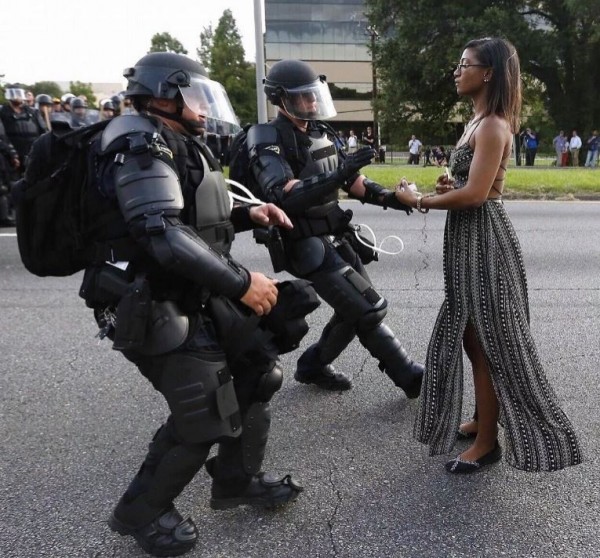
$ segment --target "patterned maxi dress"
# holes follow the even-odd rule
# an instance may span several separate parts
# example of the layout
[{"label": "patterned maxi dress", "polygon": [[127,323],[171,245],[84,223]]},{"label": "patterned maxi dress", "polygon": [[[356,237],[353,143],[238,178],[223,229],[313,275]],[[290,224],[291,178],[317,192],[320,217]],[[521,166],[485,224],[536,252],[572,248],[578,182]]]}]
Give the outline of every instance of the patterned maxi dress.
[{"label": "patterned maxi dress", "polygon": [[[513,227],[500,200],[488,200],[480,208],[448,211],[444,237],[443,260],[445,288],[445,299],[439,312],[427,351],[426,369],[414,431],[415,438],[430,446],[430,455],[449,453],[453,448],[461,418],[463,389],[462,341],[467,322],[471,321],[486,357],[500,407],[500,414],[505,433],[505,458],[510,465],[528,471],[550,471],[581,463],[581,452],[571,423],[559,406],[555,395],[545,376],[529,327],[529,311],[526,279],[520,246]],[[457,188],[465,185],[473,155],[473,149],[466,143],[457,148],[450,159],[450,168]]]}]

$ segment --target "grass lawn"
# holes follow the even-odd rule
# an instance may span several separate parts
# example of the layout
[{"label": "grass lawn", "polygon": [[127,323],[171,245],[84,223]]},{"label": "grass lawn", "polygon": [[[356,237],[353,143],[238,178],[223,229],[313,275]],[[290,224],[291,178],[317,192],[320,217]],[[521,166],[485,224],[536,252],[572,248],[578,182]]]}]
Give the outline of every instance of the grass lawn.
[{"label": "grass lawn", "polygon": [[[600,199],[600,168],[589,169],[583,168],[526,168],[510,166],[507,174],[505,186],[505,198],[525,198],[558,199],[563,198]],[[372,164],[362,170],[370,178],[384,186],[391,187],[398,183],[399,179],[404,176],[409,180],[417,184],[421,192],[425,193],[433,191],[436,179],[443,172],[443,168],[435,167],[410,166],[405,164]]]}]

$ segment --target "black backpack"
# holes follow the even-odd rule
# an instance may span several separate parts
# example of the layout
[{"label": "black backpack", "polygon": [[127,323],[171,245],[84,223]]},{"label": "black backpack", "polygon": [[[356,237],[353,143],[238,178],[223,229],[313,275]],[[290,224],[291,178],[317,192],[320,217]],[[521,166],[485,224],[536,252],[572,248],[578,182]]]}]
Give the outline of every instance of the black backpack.
[{"label": "black backpack", "polygon": [[22,261],[27,270],[38,276],[68,276],[81,270],[93,260],[93,247],[89,243],[87,232],[89,225],[86,221],[85,194],[93,175],[94,161],[91,146],[93,140],[111,120],[107,120],[74,130],[56,127],[52,132],[47,132],[35,141],[31,149],[24,178],[15,185],[13,195],[16,211],[16,223],[18,247]]},{"label": "black backpack", "polygon": [[259,194],[256,181],[250,169],[250,159],[247,146],[247,133],[253,124],[248,124],[234,136],[229,150],[230,154],[229,163],[229,178],[245,186],[256,196]]}]

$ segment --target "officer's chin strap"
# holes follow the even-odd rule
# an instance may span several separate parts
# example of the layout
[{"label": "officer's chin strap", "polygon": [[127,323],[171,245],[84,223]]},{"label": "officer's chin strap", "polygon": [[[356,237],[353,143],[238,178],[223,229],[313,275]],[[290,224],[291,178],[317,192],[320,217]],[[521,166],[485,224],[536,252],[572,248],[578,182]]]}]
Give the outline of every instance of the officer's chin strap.
[{"label": "officer's chin strap", "polygon": [[[351,225],[354,231],[355,236],[358,242],[370,249],[376,252],[389,255],[399,255],[404,249],[404,244],[401,238],[395,235],[389,235],[384,238],[378,246],[377,239],[374,231],[367,224],[358,224],[356,225]],[[390,251],[382,248],[383,244],[389,239],[393,239],[399,242],[400,249],[396,251]],[[363,240],[359,233],[364,229],[369,232],[372,238],[372,246]]]},{"label": "officer's chin strap", "polygon": [[236,201],[252,205],[264,205],[265,202],[255,197],[250,190],[240,183],[234,180],[226,178],[225,180],[227,184],[244,192],[248,197],[243,196],[232,191],[228,191],[229,196],[230,200],[230,209],[232,209],[235,202]]}]

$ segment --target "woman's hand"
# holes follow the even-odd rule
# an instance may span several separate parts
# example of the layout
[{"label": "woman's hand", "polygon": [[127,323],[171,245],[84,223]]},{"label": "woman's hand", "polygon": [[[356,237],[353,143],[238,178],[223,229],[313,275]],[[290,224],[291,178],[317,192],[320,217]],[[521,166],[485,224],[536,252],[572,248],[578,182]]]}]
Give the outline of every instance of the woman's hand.
[{"label": "woman's hand", "polygon": [[436,193],[439,195],[446,193],[454,189],[454,179],[449,177],[448,171],[437,178],[436,187]]},{"label": "woman's hand", "polygon": [[[409,184],[407,180],[403,177],[398,185],[396,185],[395,192],[395,196],[398,201],[410,207],[416,207],[416,202],[417,198],[416,191],[417,193],[416,187],[413,183]],[[414,190],[409,186],[415,186]]]}]

